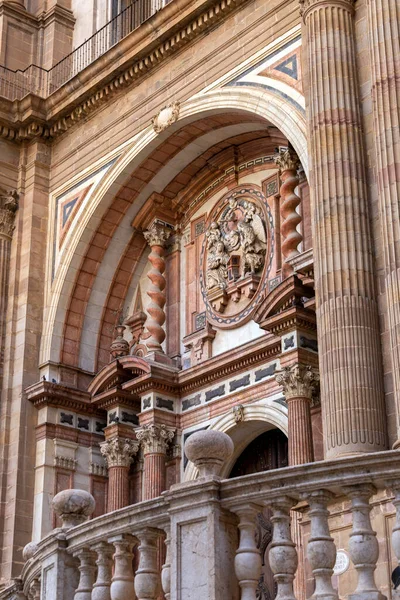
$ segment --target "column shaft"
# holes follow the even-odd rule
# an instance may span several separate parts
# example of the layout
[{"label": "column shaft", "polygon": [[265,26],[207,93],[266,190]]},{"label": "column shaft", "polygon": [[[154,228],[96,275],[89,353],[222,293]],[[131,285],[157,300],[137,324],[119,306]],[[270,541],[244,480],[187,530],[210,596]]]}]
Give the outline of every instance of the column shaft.
[{"label": "column shaft", "polygon": [[289,465],[295,465],[312,462],[314,461],[313,443],[311,423],[310,400],[305,397],[292,397],[288,402],[288,422],[289,426],[288,445]]},{"label": "column shaft", "polygon": [[314,249],[316,272],[315,285],[316,289],[321,383],[321,403],[323,415],[327,458],[358,452],[368,452],[387,448],[378,319],[368,207],[365,184],[363,145],[354,43],[353,0],[301,0],[307,31],[307,52],[309,79],[309,134],[313,168],[311,175],[313,200]]},{"label": "column shaft", "polygon": [[145,455],[144,464],[144,473],[145,483],[143,493],[143,500],[147,500],[155,498],[161,495],[162,492],[165,491],[166,484],[165,463],[165,454],[155,454],[152,453]]},{"label": "column shaft", "polygon": [[400,117],[399,113],[400,97],[400,9],[397,0],[368,0],[368,35],[371,59],[372,91],[376,161],[374,166],[377,179],[380,222],[382,229],[383,259],[384,263],[386,296],[385,305],[387,309],[391,351],[391,357],[397,420],[397,439],[400,439],[400,209],[399,205],[400,191]]},{"label": "column shaft", "polygon": [[109,467],[108,495],[107,500],[107,512],[111,512],[129,505],[129,467],[120,466]]}]

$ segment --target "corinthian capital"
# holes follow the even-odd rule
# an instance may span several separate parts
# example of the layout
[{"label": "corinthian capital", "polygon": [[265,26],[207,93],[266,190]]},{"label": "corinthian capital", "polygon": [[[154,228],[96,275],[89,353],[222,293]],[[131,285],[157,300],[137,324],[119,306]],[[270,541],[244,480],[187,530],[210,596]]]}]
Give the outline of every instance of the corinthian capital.
[{"label": "corinthian capital", "polygon": [[157,453],[165,454],[167,450],[168,445],[172,440],[176,430],[168,428],[164,425],[151,424],[145,426],[138,430],[136,432],[137,439],[141,442],[143,446],[144,454]]},{"label": "corinthian capital", "polygon": [[14,226],[15,214],[19,206],[19,202],[18,201],[19,197],[16,191],[12,191],[7,193],[0,191],[0,234],[3,234],[11,238],[14,230]]},{"label": "corinthian capital", "polygon": [[288,148],[288,149],[279,151],[279,154],[274,157],[274,161],[279,168],[280,172],[288,170],[292,170],[297,171],[298,167],[300,166],[300,162],[298,157],[296,153],[292,149]]},{"label": "corinthian capital", "polygon": [[300,397],[307,398],[311,401],[314,389],[319,381],[319,375],[316,370],[309,366],[305,366],[297,364],[291,366],[285,367],[275,375],[275,379],[283,388],[284,393],[287,400]]},{"label": "corinthian capital", "polygon": [[158,246],[165,247],[168,240],[171,235],[172,230],[161,223],[154,222],[148,230],[143,232],[145,238],[150,247],[154,246]]},{"label": "corinthian capital", "polygon": [[118,466],[129,467],[133,459],[134,455],[136,455],[139,449],[139,442],[127,438],[125,439],[117,437],[105,441],[100,444],[100,450],[106,461],[109,468]]}]

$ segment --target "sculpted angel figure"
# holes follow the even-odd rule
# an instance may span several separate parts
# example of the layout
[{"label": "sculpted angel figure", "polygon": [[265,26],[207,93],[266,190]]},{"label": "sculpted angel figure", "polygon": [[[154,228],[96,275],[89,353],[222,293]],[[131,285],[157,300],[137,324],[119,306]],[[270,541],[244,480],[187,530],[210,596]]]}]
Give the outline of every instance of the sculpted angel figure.
[{"label": "sculpted angel figure", "polygon": [[207,250],[211,250],[216,246],[217,242],[218,242],[222,240],[222,235],[218,223],[214,221],[210,225],[209,229],[206,233],[207,243]]},{"label": "sculpted angel figure", "polygon": [[227,286],[227,280],[228,276],[227,267],[229,260],[229,255],[226,251],[222,240],[216,243],[214,247],[210,251],[207,260],[207,270],[206,274],[207,280],[207,289],[211,289],[215,287],[219,287],[224,290]]}]

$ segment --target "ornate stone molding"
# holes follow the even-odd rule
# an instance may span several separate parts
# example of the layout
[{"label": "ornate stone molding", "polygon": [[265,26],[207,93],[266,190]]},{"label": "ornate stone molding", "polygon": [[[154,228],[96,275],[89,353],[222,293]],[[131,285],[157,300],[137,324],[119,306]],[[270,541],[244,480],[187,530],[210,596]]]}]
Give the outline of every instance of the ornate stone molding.
[{"label": "ornate stone molding", "polygon": [[118,324],[115,328],[117,334],[116,338],[112,342],[110,349],[110,353],[113,360],[120,357],[129,355],[129,341],[125,340],[123,334],[126,328],[123,324]]},{"label": "ornate stone molding", "polygon": [[15,190],[8,192],[0,192],[0,233],[10,238],[12,237],[13,232],[15,228],[14,224],[16,211],[18,210],[19,204],[19,196]]},{"label": "ornate stone molding", "polygon": [[156,133],[160,133],[166,129],[171,125],[178,120],[180,108],[180,102],[174,102],[161,109],[157,115],[152,119],[153,128]]},{"label": "ornate stone molding", "polygon": [[309,13],[314,9],[320,8],[322,5],[326,7],[329,6],[338,6],[352,12],[354,9],[355,0],[299,0],[300,8],[300,13],[304,21]]},{"label": "ornate stone molding", "polygon": [[[81,120],[86,119],[89,114],[99,109],[116,95],[148,74],[152,69],[177,52],[184,46],[224,19],[247,0],[217,0],[212,6],[208,6],[188,22],[172,34],[166,31],[159,46],[148,49],[141,58],[132,57],[131,65],[109,82],[99,89],[87,92],[83,101],[70,112],[65,115],[45,124],[34,122],[19,128],[13,128],[11,123],[0,125],[0,136],[18,142],[38,137],[47,138],[54,138],[63,134]],[[92,66],[93,76],[101,74],[95,72]],[[49,110],[55,108],[51,106]]]},{"label": "ornate stone molding", "polygon": [[123,439],[123,438],[116,437],[100,443],[100,450],[107,463],[108,468],[121,466],[124,467],[129,467],[133,459],[134,455],[136,455],[139,449],[139,443],[133,440],[127,438]]},{"label": "ornate stone molding", "polygon": [[143,234],[146,240],[150,247],[156,246],[166,247],[166,244],[172,233],[172,229],[165,226],[164,224],[155,222],[151,226],[148,230],[144,231]]},{"label": "ornate stone molding", "polygon": [[54,459],[54,466],[65,469],[75,471],[78,462],[77,459],[60,455],[56,455]]},{"label": "ornate stone molding", "polygon": [[165,454],[168,446],[171,442],[175,433],[175,429],[167,428],[165,425],[151,424],[150,425],[146,425],[142,428],[136,431],[137,438],[141,443],[145,454],[153,454],[157,453],[161,454]]},{"label": "ornate stone molding", "polygon": [[283,172],[287,170],[293,170],[297,171],[300,165],[299,159],[297,155],[294,151],[289,148],[285,150],[281,150],[279,154],[275,156],[274,160],[276,164],[279,168],[280,172]]},{"label": "ornate stone molding", "polygon": [[313,392],[319,381],[319,375],[313,367],[296,364],[291,366],[285,367],[278,373],[275,376],[277,383],[283,387],[286,400],[302,397],[312,399]]},{"label": "ornate stone molding", "polygon": [[102,465],[92,462],[91,462],[89,466],[90,468],[90,473],[93,475],[101,477],[107,477],[108,475],[108,468],[106,465]]}]

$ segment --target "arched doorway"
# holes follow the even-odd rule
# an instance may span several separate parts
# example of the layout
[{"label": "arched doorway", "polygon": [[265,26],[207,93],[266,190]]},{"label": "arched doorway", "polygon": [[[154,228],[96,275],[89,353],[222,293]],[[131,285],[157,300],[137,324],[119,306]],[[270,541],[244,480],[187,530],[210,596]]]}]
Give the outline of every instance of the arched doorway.
[{"label": "arched doorway", "polygon": [[[281,430],[277,429],[271,429],[257,436],[254,440],[250,442],[237,459],[231,470],[229,478],[233,478],[284,467],[288,465],[288,447],[287,438]],[[272,538],[272,525],[270,519],[270,512],[267,508],[257,515],[257,545],[260,551],[262,558],[262,571],[257,592],[257,600],[273,600],[276,595],[276,585],[274,581],[272,572],[269,566],[268,554]]]}]

